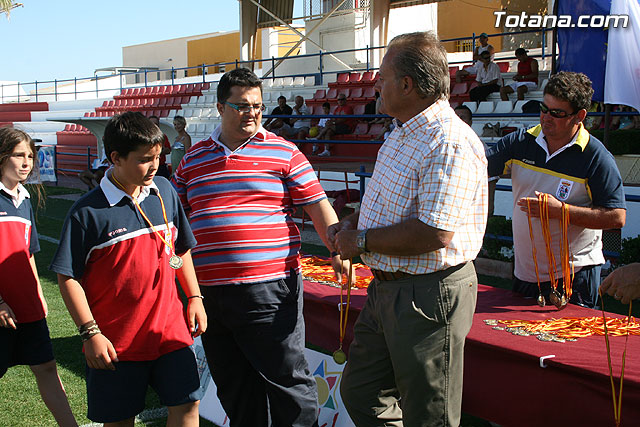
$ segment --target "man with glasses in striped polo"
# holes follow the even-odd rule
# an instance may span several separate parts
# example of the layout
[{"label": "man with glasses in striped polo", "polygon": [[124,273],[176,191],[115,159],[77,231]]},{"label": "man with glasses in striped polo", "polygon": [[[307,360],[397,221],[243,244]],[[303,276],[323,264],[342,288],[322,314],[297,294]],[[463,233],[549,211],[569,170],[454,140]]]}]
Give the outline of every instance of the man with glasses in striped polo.
[{"label": "man with glasses in striped polo", "polygon": [[[331,252],[335,251],[327,242],[327,227],[339,221],[305,156],[290,142],[264,129],[261,124],[263,110],[261,80],[249,69],[235,69],[222,76],[217,89],[218,108],[222,121],[209,138],[199,142],[190,149],[174,175],[173,182],[190,221],[197,243],[193,251],[193,261],[209,318],[210,334],[202,336],[202,342],[219,398],[232,426],[317,426],[317,394],[315,381],[310,373],[304,354],[305,337],[302,313],[303,290],[299,258],[300,234],[292,218],[293,210],[300,205],[311,218],[318,233]],[[337,254],[331,260],[337,275],[341,275],[343,266]]]},{"label": "man with glasses in striped polo", "polygon": [[[549,227],[555,264],[556,277],[560,277],[557,290],[561,294],[563,289],[560,245],[562,238],[560,221],[563,202],[569,209],[568,235],[571,261],[575,272],[572,285],[573,293],[569,302],[593,308],[598,306],[598,287],[600,283],[600,267],[605,261],[602,251],[602,229],[619,229],[625,224],[626,212],[622,180],[613,157],[603,145],[582,126],[594,92],[590,80],[583,73],[561,72],[551,77],[544,91],[543,101],[540,105],[540,124],[528,130],[522,129],[506,136],[487,152],[489,177],[511,173],[514,205],[512,218],[515,264],[513,290],[527,297],[539,297],[538,280],[539,276],[542,296],[548,299],[551,291],[549,268],[541,225],[538,193],[548,193]],[[530,233],[527,211],[532,216],[532,233]],[[537,265],[532,256],[532,244],[535,248]]]}]

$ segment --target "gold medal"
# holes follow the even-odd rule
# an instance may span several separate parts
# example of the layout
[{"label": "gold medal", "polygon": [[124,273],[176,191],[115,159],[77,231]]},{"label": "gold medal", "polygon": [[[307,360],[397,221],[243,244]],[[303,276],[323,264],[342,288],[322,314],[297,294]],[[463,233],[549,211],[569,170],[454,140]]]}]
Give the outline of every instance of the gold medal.
[{"label": "gold medal", "polygon": [[335,351],[334,350],[333,357],[334,361],[339,364],[344,364],[346,361],[346,355],[342,349],[340,348]]},{"label": "gold medal", "polygon": [[494,319],[486,319],[485,318],[484,323],[491,326],[495,326],[498,325],[498,320]]},{"label": "gold medal", "polygon": [[539,294],[537,300],[537,302],[540,307],[544,307],[546,304],[546,302],[544,296],[541,294]]},{"label": "gold medal", "polygon": [[180,269],[183,265],[183,260],[178,256],[174,254],[169,259],[169,266],[174,269]]}]

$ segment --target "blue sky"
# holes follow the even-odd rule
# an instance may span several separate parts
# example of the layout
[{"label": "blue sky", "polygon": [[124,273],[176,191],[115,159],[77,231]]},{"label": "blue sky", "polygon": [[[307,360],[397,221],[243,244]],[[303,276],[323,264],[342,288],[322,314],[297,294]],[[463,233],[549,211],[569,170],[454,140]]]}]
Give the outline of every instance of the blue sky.
[{"label": "blue sky", "polygon": [[[0,15],[0,39],[2,43],[0,50],[3,60],[0,69],[0,80],[28,82],[91,76],[96,68],[118,66],[122,64],[122,47],[130,45],[212,32],[239,30],[238,0],[188,0],[180,2],[165,0],[67,0],[63,1],[41,0],[14,0],[25,5],[13,10],[9,20]],[[296,3],[296,11],[301,10],[301,1]]]}]

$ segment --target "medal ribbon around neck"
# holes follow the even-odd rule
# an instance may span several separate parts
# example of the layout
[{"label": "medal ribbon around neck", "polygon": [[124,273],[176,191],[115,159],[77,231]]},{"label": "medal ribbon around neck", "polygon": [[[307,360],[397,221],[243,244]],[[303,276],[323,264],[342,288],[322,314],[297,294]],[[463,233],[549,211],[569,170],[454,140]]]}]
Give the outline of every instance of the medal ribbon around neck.
[{"label": "medal ribbon around neck", "polygon": [[[158,236],[166,246],[170,249],[171,255],[169,261],[170,268],[177,269],[181,268],[183,263],[181,258],[176,255],[173,246],[172,238],[168,242],[154,226],[142,209],[136,198],[132,197],[133,202],[140,213],[153,230],[154,234]],[[162,196],[158,190],[157,195],[161,204],[163,214],[163,218],[168,232],[173,233],[170,229]],[[125,187],[119,182],[113,173],[109,175],[120,190],[126,193]]]}]

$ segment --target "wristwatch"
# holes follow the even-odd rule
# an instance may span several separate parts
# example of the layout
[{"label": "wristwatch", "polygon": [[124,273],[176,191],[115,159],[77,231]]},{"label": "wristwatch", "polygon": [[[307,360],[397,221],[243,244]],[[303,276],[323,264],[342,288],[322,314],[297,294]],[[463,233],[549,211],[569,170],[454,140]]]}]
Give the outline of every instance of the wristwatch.
[{"label": "wristwatch", "polygon": [[356,244],[359,250],[363,252],[367,252],[366,235],[368,230],[366,228],[365,230],[361,230],[356,237]]}]

